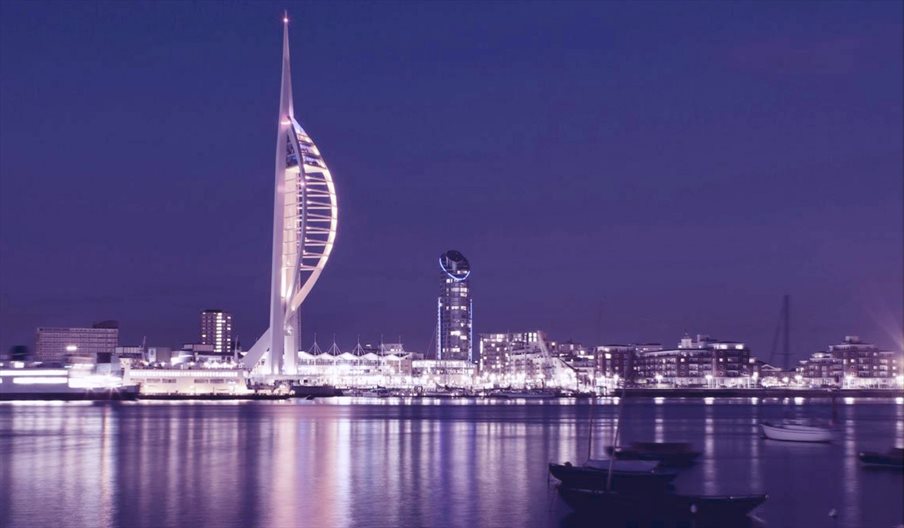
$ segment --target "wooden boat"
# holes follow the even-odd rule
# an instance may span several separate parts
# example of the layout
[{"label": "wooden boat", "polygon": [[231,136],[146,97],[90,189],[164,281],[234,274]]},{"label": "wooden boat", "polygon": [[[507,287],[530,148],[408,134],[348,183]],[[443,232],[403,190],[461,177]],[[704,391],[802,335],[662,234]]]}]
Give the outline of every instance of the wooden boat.
[{"label": "wooden boat", "polygon": [[760,425],[764,436],[769,439],[782,441],[799,442],[830,442],[832,439],[832,432],[830,428],[803,425],[790,422],[785,422],[778,424],[763,421]]},{"label": "wooden boat", "polygon": [[885,467],[901,469],[904,469],[904,448],[893,447],[885,453],[874,452],[868,451],[860,452],[858,456],[862,463],[867,466]]},{"label": "wooden boat", "polygon": [[745,517],[767,499],[766,494],[740,495],[685,495],[669,493],[661,494],[634,494],[617,491],[593,490],[559,487],[559,495],[577,514],[597,516],[603,514],[608,518],[623,518],[635,520],[678,521],[686,520],[719,521],[719,526],[732,526],[731,520]]},{"label": "wooden boat", "polygon": [[561,464],[549,463],[549,473],[561,482],[561,487],[597,490],[605,490],[609,486],[613,490],[634,493],[650,493],[654,494],[665,493],[671,489],[671,483],[677,476],[677,472],[660,472],[655,470],[656,463],[641,461],[612,461],[611,480],[609,474],[609,461],[601,460],[596,460],[582,466],[575,466],[569,463]]},{"label": "wooden boat", "polygon": [[685,442],[634,442],[627,446],[608,446],[606,450],[608,454],[619,460],[636,460],[657,461],[661,467],[684,467],[692,465],[701,453],[692,449],[690,444]]}]

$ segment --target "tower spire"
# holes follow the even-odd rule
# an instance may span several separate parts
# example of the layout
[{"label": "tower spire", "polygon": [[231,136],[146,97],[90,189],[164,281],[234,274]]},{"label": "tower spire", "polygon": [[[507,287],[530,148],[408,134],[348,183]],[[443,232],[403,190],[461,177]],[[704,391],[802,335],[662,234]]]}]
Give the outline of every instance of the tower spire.
[{"label": "tower spire", "polygon": [[289,18],[286,10],[284,11],[283,22],[284,26],[283,39],[282,70],[281,88],[279,117],[280,121],[294,117],[291,79],[288,28]]}]

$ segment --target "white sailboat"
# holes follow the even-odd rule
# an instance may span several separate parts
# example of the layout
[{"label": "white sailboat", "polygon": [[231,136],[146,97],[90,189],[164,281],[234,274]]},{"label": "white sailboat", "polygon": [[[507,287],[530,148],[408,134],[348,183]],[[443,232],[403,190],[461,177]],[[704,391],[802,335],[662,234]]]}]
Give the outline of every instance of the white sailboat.
[{"label": "white sailboat", "polygon": [[787,421],[778,424],[769,422],[762,422],[760,426],[764,436],[769,439],[782,441],[799,442],[830,442],[833,437],[831,428],[800,424]]}]

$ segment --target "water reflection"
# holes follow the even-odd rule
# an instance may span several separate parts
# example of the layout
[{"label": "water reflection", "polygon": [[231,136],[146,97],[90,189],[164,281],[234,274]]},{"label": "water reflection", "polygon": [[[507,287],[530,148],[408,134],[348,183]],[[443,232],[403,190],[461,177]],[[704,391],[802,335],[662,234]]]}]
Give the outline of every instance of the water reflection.
[{"label": "water reflection", "polygon": [[704,477],[703,485],[705,494],[716,494],[717,486],[717,474],[716,469],[714,423],[713,416],[714,408],[711,403],[706,403],[704,408],[705,412],[704,424],[704,453],[703,457]]},{"label": "water reflection", "polygon": [[[748,436],[750,456],[750,474],[751,486],[753,490],[761,490],[765,489],[763,482],[762,470],[761,451],[763,442],[760,437],[759,424],[761,420],[759,417],[759,409],[755,407],[752,409],[753,415],[748,422],[749,430],[750,434]],[[757,405],[756,400],[752,404]]]},{"label": "water reflection", "polygon": [[904,448],[904,406],[904,402],[895,402],[899,403],[896,407],[895,434],[895,447]]},{"label": "water reflection", "polygon": [[[486,526],[548,527],[570,522],[547,482],[547,461],[584,461],[592,434],[592,454],[599,457],[612,438],[618,407],[615,399],[597,405],[519,404],[458,404],[342,405],[332,403],[164,404],[0,406],[0,525],[11,528],[50,526],[55,528],[207,526],[226,527],[265,526],[269,527]],[[902,521],[899,510],[902,481],[900,474],[864,471],[855,456],[862,449],[887,449],[891,440],[904,445],[904,405],[858,401],[844,406],[837,442],[829,445],[792,445],[761,440],[756,424],[791,413],[801,416],[829,415],[829,402],[692,400],[628,401],[624,407],[621,434],[624,441],[689,441],[704,452],[698,465],[683,472],[676,482],[680,491],[691,493],[743,493],[767,491],[771,498],[758,514],[773,526],[834,526],[826,514],[833,508],[839,509],[838,526],[894,525]]]},{"label": "water reflection", "polygon": [[657,405],[655,408],[655,415],[654,422],[655,420],[654,431],[654,438],[656,442],[663,442],[665,438],[665,430],[664,411],[664,407],[661,405]]},{"label": "water reflection", "polygon": [[856,445],[856,406],[851,406],[846,409],[843,431],[843,477],[844,481],[843,488],[843,522],[848,526],[850,519],[860,519],[859,502],[860,489],[858,481],[861,470],[857,456],[858,452]]}]

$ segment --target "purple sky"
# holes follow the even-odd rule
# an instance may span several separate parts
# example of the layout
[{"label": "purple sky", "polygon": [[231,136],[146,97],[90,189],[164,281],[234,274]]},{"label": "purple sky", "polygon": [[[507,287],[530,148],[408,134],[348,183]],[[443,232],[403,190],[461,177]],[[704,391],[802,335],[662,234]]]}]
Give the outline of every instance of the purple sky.
[{"label": "purple sky", "polygon": [[[588,342],[677,341],[684,331],[749,342],[756,354],[767,357],[784,292],[793,295],[793,355],[801,357],[853,333],[888,347],[902,340],[902,120],[902,4],[898,2],[683,3],[634,3],[290,3],[296,114],[332,167],[339,195],[340,228],[333,257],[302,310],[305,349],[316,331],[324,348],[335,334],[343,349],[361,341],[402,340],[413,350],[426,351],[433,331],[441,252],[460,249],[471,260],[476,332],[545,328],[552,337]],[[216,306],[233,312],[239,337],[247,347],[267,325],[273,164],[280,68],[281,10],[287,3],[0,2],[0,347],[32,343],[38,325],[84,325],[103,318],[120,320],[123,343],[177,344],[197,339],[199,310]]]}]

